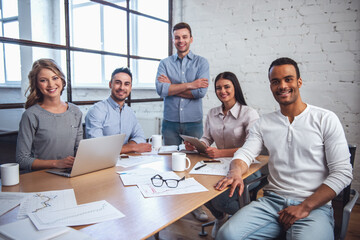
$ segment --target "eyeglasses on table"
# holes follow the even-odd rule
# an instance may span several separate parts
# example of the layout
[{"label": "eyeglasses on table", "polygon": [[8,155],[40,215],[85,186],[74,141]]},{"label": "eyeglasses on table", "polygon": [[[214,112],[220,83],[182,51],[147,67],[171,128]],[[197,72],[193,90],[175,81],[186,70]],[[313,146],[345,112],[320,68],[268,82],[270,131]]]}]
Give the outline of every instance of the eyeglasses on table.
[{"label": "eyeglasses on table", "polygon": [[179,182],[185,180],[185,176],[182,178],[178,180],[179,179],[163,179],[163,177],[161,175],[157,174],[151,178],[151,183],[152,181],[153,186],[157,187],[161,187],[165,181],[167,187],[172,188],[176,188],[178,186]]}]

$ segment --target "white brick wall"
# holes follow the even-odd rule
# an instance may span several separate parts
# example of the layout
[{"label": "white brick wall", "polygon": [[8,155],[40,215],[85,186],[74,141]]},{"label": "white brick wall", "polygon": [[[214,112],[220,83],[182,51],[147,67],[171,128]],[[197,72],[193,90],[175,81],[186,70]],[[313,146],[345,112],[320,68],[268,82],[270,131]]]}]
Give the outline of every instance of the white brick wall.
[{"label": "white brick wall", "polygon": [[[261,114],[272,111],[278,108],[269,90],[267,75],[268,65],[275,59],[282,56],[288,56],[298,61],[304,85],[300,91],[305,102],[332,110],[336,113],[341,120],[349,143],[355,144],[360,148],[360,23],[360,1],[333,0],[302,0],[296,1],[280,0],[270,1],[264,0],[248,1],[226,0],[183,0],[174,2],[173,17],[174,24],[181,21],[188,22],[192,27],[194,38],[194,42],[191,47],[194,52],[207,58],[210,64],[211,84],[218,73],[226,70],[233,71],[239,77],[249,105],[257,109]],[[212,84],[204,101],[204,113],[206,114],[209,109],[219,105]],[[360,149],[358,149],[355,164],[353,186],[360,191]]]}]

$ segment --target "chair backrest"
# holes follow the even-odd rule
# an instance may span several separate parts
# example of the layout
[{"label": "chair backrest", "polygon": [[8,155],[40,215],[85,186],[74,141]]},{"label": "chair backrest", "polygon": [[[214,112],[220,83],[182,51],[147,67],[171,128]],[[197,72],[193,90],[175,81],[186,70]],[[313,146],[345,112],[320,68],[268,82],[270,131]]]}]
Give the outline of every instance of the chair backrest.
[{"label": "chair backrest", "polygon": [[[334,215],[335,223],[334,232],[336,237],[340,235],[341,229],[344,221],[343,220],[343,214],[344,208],[346,205],[350,200],[351,188],[351,184],[350,184],[335,198],[333,199],[332,203],[334,211]],[[350,160],[352,166],[354,166],[355,157],[356,149],[356,145],[350,145],[349,143],[349,151],[351,155]]]}]

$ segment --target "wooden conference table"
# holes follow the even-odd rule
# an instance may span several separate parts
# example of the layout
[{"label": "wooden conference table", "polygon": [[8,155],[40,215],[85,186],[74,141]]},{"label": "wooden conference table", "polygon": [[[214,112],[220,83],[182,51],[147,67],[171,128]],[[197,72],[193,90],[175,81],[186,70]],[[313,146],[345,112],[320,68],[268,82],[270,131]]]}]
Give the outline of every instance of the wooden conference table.
[{"label": "wooden conference table", "polygon": [[[144,198],[139,189],[135,186],[124,186],[116,171],[125,170],[121,167],[115,167],[71,178],[67,178],[48,173],[44,171],[38,171],[21,175],[19,185],[8,187],[2,187],[2,192],[36,192],[67,189],[74,189],[78,205],[101,200],[106,200],[125,215],[123,218],[91,225],[74,227],[88,234],[96,239],[145,239],[153,235],[176,221],[221,193],[213,188],[214,184],[223,176],[203,175],[191,175],[188,173],[198,161],[206,159],[206,157],[196,154],[186,154],[190,158],[192,164],[189,170],[182,172],[177,172],[179,176],[193,177],[210,191],[205,192],[150,198]],[[167,171],[171,170],[171,155],[162,155],[163,161],[155,162],[138,166],[132,168],[145,168],[149,167],[154,168],[160,171]],[[268,160],[268,156],[258,156],[260,163],[251,165],[249,170],[243,177],[247,177],[267,164]],[[0,217],[0,225],[15,221],[19,206],[13,210]]]}]

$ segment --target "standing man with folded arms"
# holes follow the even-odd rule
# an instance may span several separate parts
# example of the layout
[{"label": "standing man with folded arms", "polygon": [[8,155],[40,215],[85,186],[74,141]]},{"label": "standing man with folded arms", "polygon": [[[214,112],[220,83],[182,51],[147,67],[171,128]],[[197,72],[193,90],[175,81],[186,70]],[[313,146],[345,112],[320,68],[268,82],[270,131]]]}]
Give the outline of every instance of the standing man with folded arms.
[{"label": "standing man with folded arms", "polygon": [[134,112],[125,102],[126,98],[130,95],[132,87],[132,72],[127,68],[122,67],[114,70],[111,76],[111,80],[109,82],[109,87],[111,90],[111,94],[108,98],[93,105],[89,110],[85,118],[86,128],[86,137],[91,138],[114,135],[117,134],[126,134],[124,144],[120,153],[139,152],[151,152],[151,144],[146,143],[143,130],[137,120]]},{"label": "standing man with folded arms", "polygon": [[[207,60],[203,57],[196,55],[190,51],[190,46],[193,41],[192,33],[190,26],[186,23],[180,22],[173,27],[173,42],[176,49],[177,53],[162,60],[159,65],[157,73],[156,84],[157,93],[164,98],[164,112],[162,126],[162,133],[165,145],[180,145],[182,140],[179,134],[189,135],[194,137],[201,138],[203,134],[203,122],[202,99],[205,95],[208,87],[209,71],[209,65]],[[207,216],[204,211],[199,212],[195,210],[196,218],[203,221],[208,220]]]},{"label": "standing man with folded arms", "polygon": [[263,115],[250,130],[249,136],[244,145],[234,155],[228,175],[217,183],[216,189],[221,190],[230,185],[230,197],[234,194],[235,188],[240,187],[239,194],[243,192],[244,187],[242,174],[247,171],[251,162],[260,152],[263,145],[269,150],[269,183],[264,189],[264,197],[252,202],[241,209],[224,224],[217,234],[217,239],[272,239],[277,237],[285,230],[286,239],[306,239],[329,240],[334,238],[334,222],[331,201],[344,188],[352,182],[352,168],[349,160],[350,156],[344,132],[338,117],[331,111],[310,105],[302,101],[299,90],[302,85],[299,69],[296,62],[288,58],[279,58],[270,65],[268,74],[270,82],[270,88],[275,99],[280,104],[280,110],[275,112]]}]

